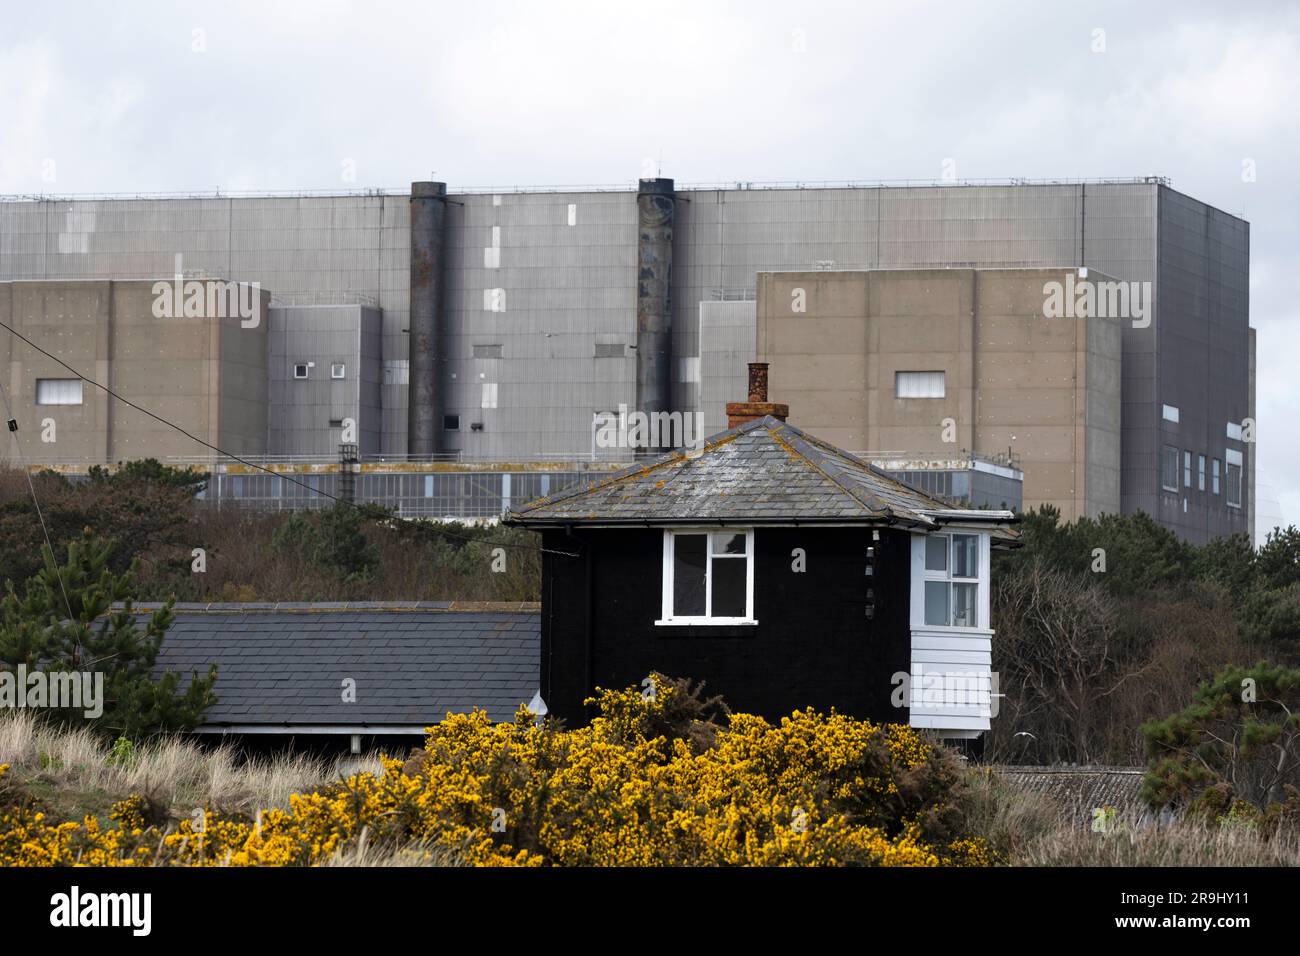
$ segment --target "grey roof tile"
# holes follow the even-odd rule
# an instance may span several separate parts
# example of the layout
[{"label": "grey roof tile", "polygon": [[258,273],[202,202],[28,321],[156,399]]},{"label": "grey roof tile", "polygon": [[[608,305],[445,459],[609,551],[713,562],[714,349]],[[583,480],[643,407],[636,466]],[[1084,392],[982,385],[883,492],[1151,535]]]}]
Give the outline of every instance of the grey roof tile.
[{"label": "grey roof tile", "polygon": [[654,522],[785,520],[834,520],[933,527],[928,511],[949,509],[948,505],[892,477],[869,464],[776,418],[764,417],[711,437],[701,451],[677,452],[625,469],[591,486],[578,487],[526,504],[507,513],[509,523]]},{"label": "grey roof tile", "polygon": [[[494,720],[507,720],[537,691],[540,618],[534,606],[520,605],[521,609],[414,613],[387,604],[368,612],[349,605],[265,606],[250,614],[246,605],[180,607],[159,652],[156,671],[179,671],[183,690],[193,671],[205,672],[209,663],[218,665],[217,701],[203,718],[206,724],[307,724],[428,725],[442,720],[448,711],[465,712],[478,706]],[[342,678],[357,680],[357,702],[342,702]],[[232,620],[242,621],[243,632],[233,631]],[[353,624],[340,629],[340,619],[346,616]]]}]

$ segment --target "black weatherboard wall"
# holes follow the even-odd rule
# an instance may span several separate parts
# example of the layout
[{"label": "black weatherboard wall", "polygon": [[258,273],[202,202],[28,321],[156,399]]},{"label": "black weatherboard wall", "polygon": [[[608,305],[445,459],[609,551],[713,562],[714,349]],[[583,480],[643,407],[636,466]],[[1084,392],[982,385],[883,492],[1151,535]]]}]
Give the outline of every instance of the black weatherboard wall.
[{"label": "black weatherboard wall", "polygon": [[[910,534],[883,529],[875,542],[869,528],[804,527],[755,529],[755,626],[655,626],[662,613],[663,530],[653,528],[546,530],[541,647],[542,692],[550,713],[576,725],[590,716],[581,703],[597,687],[620,688],[639,684],[651,672],[706,681],[706,694],[722,694],[732,710],[759,714],[771,720],[809,706],[877,720],[906,723],[909,711],[891,707],[892,675],[910,670],[909,584]],[[796,547],[806,551],[806,572],[791,570]],[[876,547],[875,574],[866,575],[867,547]],[[868,587],[875,591],[875,617],[866,617]],[[555,552],[578,552],[576,559]]]}]

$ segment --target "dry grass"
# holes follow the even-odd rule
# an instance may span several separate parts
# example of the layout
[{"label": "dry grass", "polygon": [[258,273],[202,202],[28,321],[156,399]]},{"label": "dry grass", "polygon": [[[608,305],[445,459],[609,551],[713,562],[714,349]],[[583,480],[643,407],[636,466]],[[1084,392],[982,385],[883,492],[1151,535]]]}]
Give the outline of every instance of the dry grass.
[{"label": "dry grass", "polygon": [[1027,844],[1054,833],[1067,824],[1065,812],[1041,794],[1028,792],[1012,787],[998,774],[984,766],[970,769],[970,797],[967,819],[967,830],[982,837],[995,849],[1001,859],[1015,863]]},{"label": "dry grass", "polygon": [[1300,839],[1293,833],[1266,838],[1255,831],[1186,822],[1125,829],[1105,834],[1094,833],[1082,826],[1067,827],[1027,842],[1011,862],[1020,866],[1161,867],[1203,867],[1300,866]]},{"label": "dry grass", "polygon": [[971,809],[967,817],[968,830],[990,842],[1003,861],[1013,866],[1119,867],[1300,866],[1300,833],[1282,831],[1270,837],[1250,828],[1222,826],[1183,820],[1164,824],[1151,820],[1121,819],[1118,826],[1108,833],[1093,832],[1086,810],[1058,804],[1042,794],[1019,790],[986,767],[971,770]]},{"label": "dry grass", "polygon": [[[288,806],[290,794],[310,792],[356,771],[384,772],[376,754],[324,760],[301,755],[279,755],[271,758],[240,761],[230,747],[204,748],[176,736],[137,749],[123,767],[112,759],[111,748],[85,730],[58,730],[22,711],[0,716],[0,764],[11,765],[0,786],[0,802],[23,796],[33,798],[57,818],[75,820],[90,814],[107,823],[107,812],[115,802],[137,793],[165,813],[171,826],[201,806],[253,817],[262,809]],[[457,855],[443,848],[412,845],[397,847],[370,843],[364,833],[358,843],[340,850],[324,865],[334,867],[427,867],[461,865]]]},{"label": "dry grass", "polygon": [[254,815],[260,809],[287,806],[291,793],[312,791],[356,769],[381,770],[377,756],[327,761],[301,755],[285,755],[241,761],[230,747],[204,748],[176,736],[138,747],[130,759],[119,764],[111,759],[109,747],[86,730],[59,730],[21,711],[0,716],[0,762],[12,765],[6,783],[21,788],[53,810],[73,819],[85,813],[101,815],[112,803],[132,794],[144,795],[154,806],[168,808],[179,816],[201,806]]},{"label": "dry grass", "polygon": [[368,842],[364,830],[356,845],[337,851],[331,859],[322,865],[329,867],[436,867],[465,865],[455,854],[443,847],[428,847],[416,844],[399,847],[379,846]]}]

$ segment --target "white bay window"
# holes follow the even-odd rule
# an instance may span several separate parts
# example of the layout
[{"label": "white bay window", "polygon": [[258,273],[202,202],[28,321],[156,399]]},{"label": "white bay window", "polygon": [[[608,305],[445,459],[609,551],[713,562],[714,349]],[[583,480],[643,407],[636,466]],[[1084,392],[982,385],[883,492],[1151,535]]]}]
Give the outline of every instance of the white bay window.
[{"label": "white bay window", "polygon": [[956,628],[988,628],[989,539],[987,534],[955,531],[947,533],[918,536],[914,539],[912,626]]},{"label": "white bay window", "polygon": [[912,535],[910,619],[911,631],[911,690],[908,719],[911,726],[932,729],[947,737],[973,737],[989,729],[998,701],[996,675],[992,670],[992,638],[989,612],[991,536],[987,530],[949,526],[936,533]]}]

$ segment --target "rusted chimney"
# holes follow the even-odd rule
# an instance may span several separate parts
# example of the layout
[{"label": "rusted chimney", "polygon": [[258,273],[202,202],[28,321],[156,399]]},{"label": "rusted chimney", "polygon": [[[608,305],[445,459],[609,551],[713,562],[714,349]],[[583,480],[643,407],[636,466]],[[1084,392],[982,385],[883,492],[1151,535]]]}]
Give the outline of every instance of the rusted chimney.
[{"label": "rusted chimney", "polygon": [[788,418],[789,410],[787,405],[768,402],[768,377],[769,363],[763,362],[749,363],[749,388],[748,401],[727,403],[728,428],[733,428],[746,422],[768,416],[784,421]]}]

